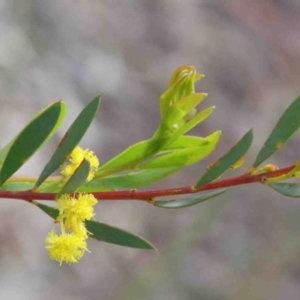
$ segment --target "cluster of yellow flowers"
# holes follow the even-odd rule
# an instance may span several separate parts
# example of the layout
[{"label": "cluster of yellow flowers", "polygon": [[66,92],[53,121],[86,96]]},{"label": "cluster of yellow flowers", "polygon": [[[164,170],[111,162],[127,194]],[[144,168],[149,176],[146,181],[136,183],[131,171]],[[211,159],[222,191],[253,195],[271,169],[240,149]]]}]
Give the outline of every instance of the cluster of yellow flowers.
[{"label": "cluster of yellow flowers", "polygon": [[84,159],[86,159],[90,164],[90,171],[87,180],[88,181],[92,180],[94,177],[99,165],[99,161],[97,157],[95,156],[93,152],[88,149],[85,149],[85,150],[78,146],[76,146],[70,155],[69,159],[69,163],[66,163],[63,167],[61,171],[61,173],[65,181],[67,181],[79,166],[83,160]]},{"label": "cluster of yellow flowers", "polygon": [[[85,226],[85,220],[89,220],[94,217],[94,213],[93,206],[97,203],[97,199],[91,194],[79,194],[79,196],[75,198],[68,194],[65,194],[57,199],[57,207],[59,211],[59,215],[56,221],[60,223],[61,231],[61,235],[59,235],[53,230],[49,233],[46,239],[46,248],[48,251],[50,258],[59,262],[75,263],[82,257],[85,251],[88,251],[86,241],[89,235],[89,233]],[[87,181],[93,179],[99,165],[98,158],[94,155],[92,151],[84,150],[77,146],[70,155],[70,163],[64,165],[61,173],[65,180],[68,180],[78,167],[84,158],[90,162],[90,172]]]}]

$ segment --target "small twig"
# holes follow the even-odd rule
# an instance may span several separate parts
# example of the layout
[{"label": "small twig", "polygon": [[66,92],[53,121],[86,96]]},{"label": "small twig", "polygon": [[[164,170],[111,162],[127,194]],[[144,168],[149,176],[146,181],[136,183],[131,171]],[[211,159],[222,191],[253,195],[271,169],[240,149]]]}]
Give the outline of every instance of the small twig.
[{"label": "small twig", "polygon": [[[151,202],[153,198],[160,197],[177,195],[190,194],[210,190],[258,182],[259,183],[264,183],[266,178],[276,177],[290,172],[295,166],[295,163],[293,165],[273,171],[252,175],[248,173],[238,176],[209,183],[197,188],[193,186],[189,186],[167,189],[149,191],[127,190],[108,192],[94,192],[92,193],[97,199],[102,201],[109,200],[137,200]],[[52,201],[56,199],[57,193],[43,193],[28,191],[0,191],[0,198],[15,199],[30,201],[35,200],[47,200]],[[79,193],[74,193],[75,198]]]}]

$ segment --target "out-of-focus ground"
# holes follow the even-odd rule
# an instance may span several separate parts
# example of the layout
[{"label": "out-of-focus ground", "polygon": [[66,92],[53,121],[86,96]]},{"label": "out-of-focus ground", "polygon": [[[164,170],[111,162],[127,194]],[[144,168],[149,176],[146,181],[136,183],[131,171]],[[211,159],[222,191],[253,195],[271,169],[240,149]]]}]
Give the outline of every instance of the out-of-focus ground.
[{"label": "out-of-focus ground", "polygon": [[[96,152],[103,163],[132,143],[150,137],[159,121],[158,98],[167,86],[170,75],[180,65],[191,64],[207,76],[197,85],[198,90],[209,93],[209,97],[201,104],[202,108],[213,105],[217,107],[213,115],[193,132],[201,137],[221,128],[223,132],[222,139],[214,155],[201,164],[187,169],[158,186],[169,187],[194,183],[206,166],[230,148],[249,128],[254,127],[255,140],[248,158],[249,166],[282,112],[300,92],[300,2],[296,0],[178,1],[136,1],[0,0],[0,145],[4,146],[36,112],[55,100],[64,99],[68,106],[67,120],[59,134],[34,158],[23,167],[19,174],[38,175],[65,130],[85,104],[101,93],[103,97],[100,111],[82,144]],[[159,252],[138,251],[89,240],[90,252],[76,265],[59,265],[47,258],[43,240],[54,223],[34,207],[20,201],[0,200],[0,299],[14,300],[25,299],[73,299],[150,299],[193,299],[222,300],[249,299],[300,300],[300,201],[281,196],[264,186],[252,185],[231,189],[227,194],[197,206],[180,210],[162,210],[142,203],[132,202],[117,203],[108,201],[97,206],[97,219],[127,229],[144,236],[158,246]],[[299,156],[299,134],[268,161],[283,166],[293,163]]]}]

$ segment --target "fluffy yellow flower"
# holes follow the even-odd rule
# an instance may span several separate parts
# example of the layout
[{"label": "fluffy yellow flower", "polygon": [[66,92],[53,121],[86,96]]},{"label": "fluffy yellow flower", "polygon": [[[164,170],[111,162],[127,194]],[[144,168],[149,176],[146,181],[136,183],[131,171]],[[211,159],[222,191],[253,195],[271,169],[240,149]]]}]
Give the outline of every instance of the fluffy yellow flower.
[{"label": "fluffy yellow flower", "polygon": [[72,152],[69,157],[69,162],[64,165],[63,165],[61,173],[65,180],[67,181],[79,166],[83,160],[84,159],[86,159],[90,164],[90,171],[87,180],[88,181],[92,180],[99,166],[99,161],[97,157],[95,156],[93,152],[88,149],[85,149],[85,150],[78,146],[76,146],[74,150]]},{"label": "fluffy yellow flower", "polygon": [[48,250],[49,256],[52,259],[58,261],[60,265],[64,262],[69,263],[76,263],[83,255],[85,251],[88,251],[86,242],[85,237],[81,236],[82,235],[70,234],[62,233],[62,235],[58,236],[53,229],[48,235],[46,239],[46,249]]},{"label": "fluffy yellow flower", "polygon": [[[94,215],[93,206],[97,203],[97,199],[91,194],[79,194],[77,198],[75,198],[68,194],[64,194],[57,199],[57,206],[59,210],[59,215],[57,219],[60,223],[62,235],[58,236],[53,229],[48,235],[46,239],[46,249],[48,250],[50,258],[59,262],[75,263],[82,257],[87,248],[86,240],[88,237],[88,233],[85,224],[85,220],[90,220]],[[66,233],[66,230],[70,232],[72,233]]]},{"label": "fluffy yellow flower", "polygon": [[58,221],[63,222],[64,228],[73,232],[77,234],[81,234],[82,235],[87,236],[86,229],[84,223],[85,220],[90,220],[94,215],[93,206],[97,203],[97,199],[91,194],[80,194],[77,199],[72,197],[68,194],[63,194],[57,201],[57,206],[59,210],[60,214],[59,213]]}]

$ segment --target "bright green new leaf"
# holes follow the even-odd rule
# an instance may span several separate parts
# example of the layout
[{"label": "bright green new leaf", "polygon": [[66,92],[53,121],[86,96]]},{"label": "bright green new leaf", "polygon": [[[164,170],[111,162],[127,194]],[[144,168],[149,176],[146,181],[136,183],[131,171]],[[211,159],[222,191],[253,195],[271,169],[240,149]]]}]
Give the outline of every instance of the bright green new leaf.
[{"label": "bright green new leaf", "polygon": [[[138,236],[122,229],[117,228],[107,224],[94,221],[87,221],[85,222],[87,230],[91,233],[90,237],[103,242],[134,248],[150,250],[155,250],[155,247],[149,242],[141,237]],[[57,219],[59,213],[58,209],[42,204],[38,202],[34,202],[32,203],[38,207],[52,218]]]},{"label": "bright green new leaf", "polygon": [[154,138],[170,137],[183,126],[190,119],[194,117],[190,112],[196,112],[195,107],[208,95],[201,93],[194,93],[178,100],[175,104],[170,107],[167,114],[163,116],[162,121],[160,125],[154,135]]},{"label": "bright green new leaf", "polygon": [[189,131],[203,121],[214,111],[215,107],[216,106],[211,106],[213,107],[209,107],[201,111],[197,114],[189,121],[176,132],[175,136],[179,136],[184,134]]},{"label": "bright green new leaf", "polygon": [[182,120],[189,112],[199,104],[206,98],[207,94],[201,93],[194,93],[178,100],[169,110],[169,111],[165,116],[163,119],[163,123],[167,125],[167,126],[171,128],[176,124]]},{"label": "bright green new leaf", "polygon": [[205,93],[194,93],[192,94],[187,96],[180,99],[173,105],[180,109],[185,111],[186,113],[190,112],[193,108],[197,107],[207,96],[207,94]]},{"label": "bright green new leaf", "polygon": [[170,109],[168,113],[162,120],[162,124],[161,128],[169,129],[164,135],[162,131],[159,127],[159,134],[160,135],[156,134],[156,137],[162,137],[166,135],[170,135],[169,131],[173,132],[174,128],[178,129],[177,128],[181,126],[179,126],[179,122],[186,116],[188,112],[186,112],[186,111],[176,107],[174,104]]},{"label": "bright green new leaf", "polygon": [[184,167],[195,163],[201,160],[207,156],[213,150],[210,144],[201,146],[193,147],[181,150],[172,151],[172,152],[152,159],[140,165],[140,169],[166,168],[175,167]]},{"label": "bright green new leaf", "polygon": [[40,112],[21,132],[14,140],[7,153],[0,172],[0,186],[18,170],[46,141],[50,139],[57,130],[61,123],[65,115],[66,107],[62,101],[57,101]]},{"label": "bright green new leaf", "polygon": [[97,178],[87,183],[80,187],[78,191],[94,192],[105,189],[109,190],[124,189],[130,189],[141,188],[157,182],[177,172],[181,168],[175,167],[170,168],[154,169],[140,170],[128,173],[129,174],[123,174],[105,177],[103,178]]},{"label": "bright green new leaf", "polygon": [[99,168],[96,177],[100,177],[105,174],[107,170],[111,170],[111,172],[119,172],[127,169],[132,168],[139,164],[142,161],[159,152],[163,148],[166,143],[168,139],[160,138],[162,139],[153,139],[142,141],[133,145],[129,147],[106,163]]},{"label": "bright green new leaf", "polygon": [[225,189],[220,189],[212,191],[204,192],[203,192],[194,197],[187,198],[183,199],[173,200],[165,201],[167,200],[155,200],[153,204],[154,205],[158,207],[163,208],[173,209],[182,208],[198,204],[217,196],[225,192],[227,190]]},{"label": "bright green new leaf", "polygon": [[274,183],[270,183],[267,185],[279,193],[285,196],[297,198],[300,197],[300,184],[298,183],[288,183],[276,182],[272,182]]},{"label": "bright green new leaf", "polygon": [[35,186],[36,188],[48,177],[56,170],[58,169],[72,151],[78,144],[82,138],[89,127],[97,112],[100,104],[100,96],[98,96],[87,105],[81,112],[72,124],[68,130],[60,144],[52,156],[50,160],[44,168],[39,177]]},{"label": "bright green new leaf", "polygon": [[214,105],[213,107],[210,107],[202,111],[197,114],[190,120],[177,130],[175,132],[170,138],[167,143],[167,145],[170,143],[172,143],[177,140],[180,136],[184,135],[184,134],[192,129],[207,118],[213,111],[215,109]]},{"label": "bright green new leaf", "polygon": [[169,143],[165,146],[164,146],[162,151],[179,150],[181,149],[193,147],[205,145],[209,143],[206,138],[199,137],[195,136],[179,136],[174,142],[170,143]]},{"label": "bright green new leaf", "polygon": [[253,140],[253,133],[250,129],[243,137],[240,141],[223,156],[215,163],[213,165],[198,181],[195,186],[197,188],[216,179],[220,176],[244,156],[244,154],[248,151]]},{"label": "bright green new leaf", "polygon": [[8,181],[2,185],[0,190],[3,191],[24,191],[32,189],[34,185],[34,183],[30,182],[10,182]]},{"label": "bright green new leaf", "polygon": [[[26,181],[26,179],[22,179],[21,176],[19,180],[14,180],[12,181],[8,180],[1,186],[0,190],[5,191],[26,191],[30,190],[34,187],[35,183],[36,182],[32,180]],[[58,189],[54,190],[56,191],[46,189],[47,186],[52,185],[52,181],[50,182],[44,182],[41,186],[45,189],[42,191],[47,192],[58,192]]]},{"label": "bright green new leaf", "polygon": [[74,192],[81,186],[85,183],[88,177],[90,170],[90,164],[88,160],[84,159],[82,162],[69,179],[62,188],[60,192],[57,196],[58,199],[60,195],[65,194],[69,194]]},{"label": "bright green new leaf", "polygon": [[293,134],[297,131],[300,126],[300,97],[298,97],[285,111],[279,120],[262,148],[259,153],[253,165],[254,169],[267,159],[284,145]]},{"label": "bright green new leaf", "polygon": [[189,148],[181,150],[176,150],[148,161],[140,165],[140,169],[166,168],[171,167],[184,167],[195,163],[203,159],[211,153],[215,148],[219,140],[221,133],[220,131],[217,131],[205,138],[208,142],[207,144]]},{"label": "bright green new leaf", "polygon": [[194,92],[194,86],[195,82],[199,80],[205,76],[202,74],[197,73],[196,70],[195,66],[189,65],[183,65],[176,69],[173,73],[170,79],[169,83],[169,87],[173,87],[174,86],[178,87],[178,85],[183,84],[184,84],[185,90],[182,90],[181,93],[180,98],[187,94],[190,94]]},{"label": "bright green new leaf", "polygon": [[193,66],[186,65],[188,66],[183,66],[179,68],[173,73],[169,83],[169,87],[166,92],[163,93],[160,98],[160,104],[161,114],[163,118],[168,113],[170,108],[180,99],[191,94],[195,93],[195,82],[202,78],[204,75],[196,73],[196,68]]}]

